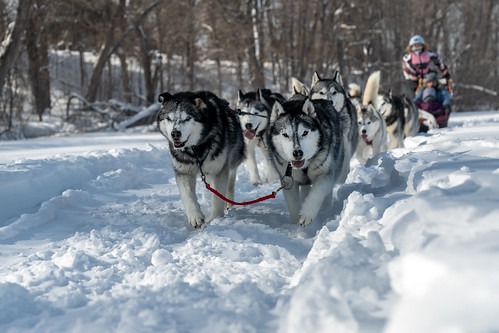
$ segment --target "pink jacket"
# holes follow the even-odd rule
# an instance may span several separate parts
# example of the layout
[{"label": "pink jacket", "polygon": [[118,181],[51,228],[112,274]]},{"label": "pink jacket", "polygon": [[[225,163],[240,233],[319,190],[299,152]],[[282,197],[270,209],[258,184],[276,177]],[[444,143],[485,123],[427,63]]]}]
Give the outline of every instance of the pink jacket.
[{"label": "pink jacket", "polygon": [[409,80],[416,81],[420,78],[424,77],[427,73],[431,71],[435,72],[440,71],[443,77],[448,78],[451,76],[446,65],[438,56],[435,52],[425,50],[419,54],[413,52],[409,52],[405,54],[403,58],[402,63],[403,72],[405,79]]}]

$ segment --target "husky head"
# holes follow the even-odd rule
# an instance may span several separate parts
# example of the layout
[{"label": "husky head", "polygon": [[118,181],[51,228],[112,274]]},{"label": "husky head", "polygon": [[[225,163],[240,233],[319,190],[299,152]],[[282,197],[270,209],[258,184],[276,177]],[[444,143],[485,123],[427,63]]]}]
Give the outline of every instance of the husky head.
[{"label": "husky head", "polygon": [[289,101],[283,104],[276,102],[273,107],[271,117],[271,124],[269,128],[270,143],[273,148],[280,159],[290,163],[293,168],[298,169],[303,169],[307,168],[311,160],[317,153],[321,145],[320,124],[318,120],[314,105],[310,99],[306,98],[304,101],[298,100]]},{"label": "husky head", "polygon": [[346,104],[346,98],[347,98],[345,90],[343,86],[343,81],[341,76],[337,70],[332,79],[324,79],[319,76],[317,72],[314,72],[312,79],[312,82],[309,95],[311,99],[324,99],[332,101],[335,108],[338,111],[342,110]]},{"label": "husky head", "polygon": [[306,98],[305,97],[309,96],[309,89],[306,85],[296,78],[292,77],[291,79],[292,83],[292,94],[291,99],[294,100],[303,100]]},{"label": "husky head", "polygon": [[258,89],[257,92],[249,92],[245,94],[239,89],[238,96],[238,100],[236,104],[236,108],[240,113],[239,117],[244,136],[246,139],[251,140],[265,131],[268,125],[272,103],[264,93],[265,90]]},{"label": "husky head", "polygon": [[209,114],[207,105],[204,100],[200,96],[193,93],[180,93],[173,95],[167,92],[159,95],[158,100],[162,105],[157,117],[157,126],[159,131],[170,142],[170,146],[177,150],[183,150],[186,148],[198,145],[206,135],[207,130],[206,126],[209,122]]},{"label": "husky head", "polygon": [[359,104],[356,105],[357,110],[359,133],[360,139],[362,139],[366,144],[371,145],[375,137],[379,131],[383,129],[382,123],[382,119],[379,113],[376,109],[373,104],[369,103],[367,107]]}]

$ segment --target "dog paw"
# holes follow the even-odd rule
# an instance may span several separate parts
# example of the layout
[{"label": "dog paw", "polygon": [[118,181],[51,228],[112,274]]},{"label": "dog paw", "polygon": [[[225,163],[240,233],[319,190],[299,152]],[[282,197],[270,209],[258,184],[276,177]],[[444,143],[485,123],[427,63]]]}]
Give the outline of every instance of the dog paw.
[{"label": "dog paw", "polygon": [[308,217],[300,216],[299,220],[299,224],[303,226],[304,226],[312,222],[313,221],[313,217]]},{"label": "dog paw", "polygon": [[191,226],[197,229],[201,227],[204,223],[204,218],[201,214],[201,216],[196,216],[188,217],[188,221]]}]

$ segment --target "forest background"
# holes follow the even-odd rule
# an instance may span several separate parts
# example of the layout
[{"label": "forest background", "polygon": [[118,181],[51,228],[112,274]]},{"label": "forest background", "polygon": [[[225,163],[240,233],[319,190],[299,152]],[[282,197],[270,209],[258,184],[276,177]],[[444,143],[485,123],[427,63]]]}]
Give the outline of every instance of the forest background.
[{"label": "forest background", "polygon": [[65,111],[64,118],[84,128],[80,118],[89,117],[109,118],[109,114],[118,112],[126,118],[155,103],[159,91],[210,90],[232,102],[236,99],[238,89],[245,91],[266,87],[290,96],[291,76],[309,84],[314,70],[324,77],[331,76],[334,70],[339,70],[346,83],[353,82],[363,85],[369,74],[376,70],[382,71],[382,88],[400,95],[403,81],[401,60],[410,37],[414,34],[421,34],[450,68],[455,88],[454,111],[497,110],[499,106],[497,98],[499,61],[499,2],[495,0],[421,0],[417,1],[365,0],[313,0],[305,1],[283,0],[95,0],[0,0],[0,136],[7,139],[16,125],[34,118],[41,121],[57,109]]}]

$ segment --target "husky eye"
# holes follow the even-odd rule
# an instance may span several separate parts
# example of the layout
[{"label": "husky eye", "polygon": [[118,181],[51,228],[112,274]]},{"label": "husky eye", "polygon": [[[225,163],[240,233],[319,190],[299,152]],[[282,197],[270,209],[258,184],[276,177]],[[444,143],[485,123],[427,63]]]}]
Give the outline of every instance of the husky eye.
[{"label": "husky eye", "polygon": [[167,121],[171,122],[172,120],[169,115],[166,115],[165,118]]},{"label": "husky eye", "polygon": [[192,119],[192,117],[191,116],[187,116],[184,121],[188,121]]},{"label": "husky eye", "polygon": [[309,132],[308,131],[304,131],[302,135],[303,136],[307,136]]},{"label": "husky eye", "polygon": [[281,134],[286,138],[289,138],[289,135],[286,133]]}]

